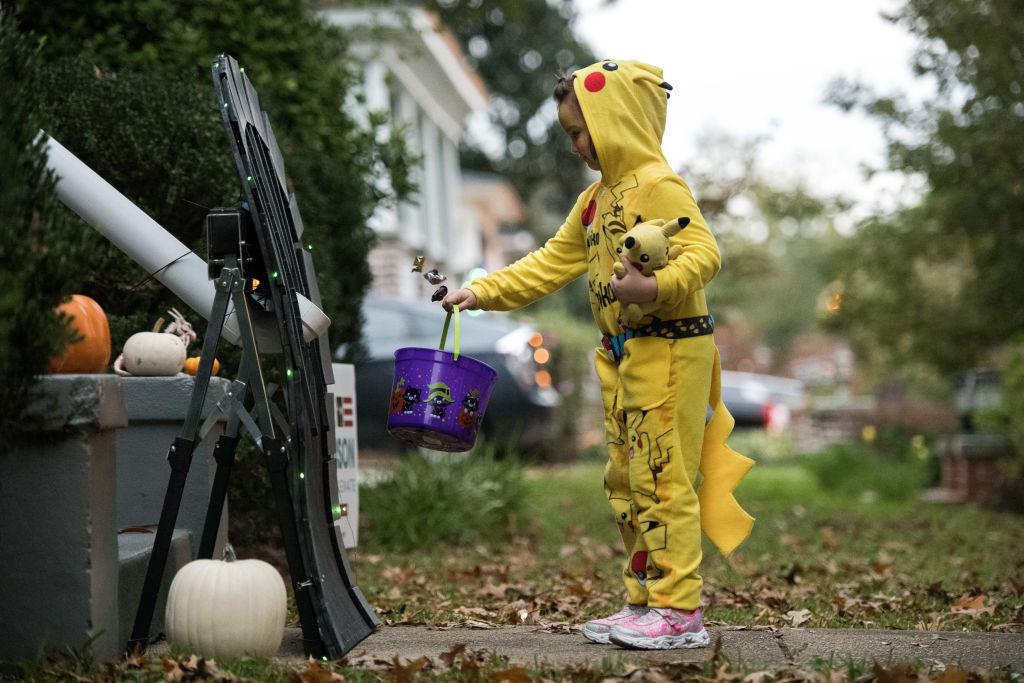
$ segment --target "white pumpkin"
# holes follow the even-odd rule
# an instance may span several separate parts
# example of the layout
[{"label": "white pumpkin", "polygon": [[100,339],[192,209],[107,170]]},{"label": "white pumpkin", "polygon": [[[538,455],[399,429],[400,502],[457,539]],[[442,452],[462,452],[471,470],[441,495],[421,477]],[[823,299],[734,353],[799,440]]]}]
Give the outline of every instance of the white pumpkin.
[{"label": "white pumpkin", "polygon": [[182,371],[187,355],[186,344],[182,339],[173,334],[154,332],[139,332],[128,338],[124,345],[122,357],[122,369],[133,376],[172,376]]},{"label": "white pumpkin", "polygon": [[225,560],[200,559],[188,563],[178,571],[171,584],[166,605],[165,626],[169,643],[185,647],[206,658],[226,661],[248,654],[269,657],[277,653],[282,641],[286,615],[286,590],[281,576],[272,565],[257,559],[236,560],[229,544],[225,549]]}]

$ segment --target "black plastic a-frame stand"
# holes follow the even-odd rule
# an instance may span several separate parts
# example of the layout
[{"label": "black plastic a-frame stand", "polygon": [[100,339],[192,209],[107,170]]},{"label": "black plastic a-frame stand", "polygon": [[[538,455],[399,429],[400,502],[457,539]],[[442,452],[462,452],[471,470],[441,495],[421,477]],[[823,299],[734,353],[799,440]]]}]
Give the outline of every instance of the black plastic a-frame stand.
[{"label": "black plastic a-frame stand", "polygon": [[[325,337],[306,341],[298,297],[320,304],[310,257],[302,249],[302,226],[294,196],[287,192],[280,152],[256,93],[235,60],[222,54],[214,61],[213,74],[246,201],[242,208],[212,212],[207,218],[210,272],[216,292],[185,424],[168,453],[171,474],[128,648],[145,647],[150,641],[150,627],[193,452],[207,428],[201,423],[217,345],[232,305],[238,326],[242,356],[237,377],[221,407],[228,415],[227,427],[214,448],[217,466],[199,550],[200,558],[211,557],[241,428],[251,435],[263,453],[270,477],[280,529],[307,655],[319,658],[343,656],[380,623],[354,582],[335,517],[338,496],[333,431],[333,397],[325,390],[331,371]],[[264,321],[273,318],[275,348],[265,348],[276,356],[282,380],[282,394],[272,402],[264,378],[253,313]],[[251,391],[253,416],[244,405]]]}]

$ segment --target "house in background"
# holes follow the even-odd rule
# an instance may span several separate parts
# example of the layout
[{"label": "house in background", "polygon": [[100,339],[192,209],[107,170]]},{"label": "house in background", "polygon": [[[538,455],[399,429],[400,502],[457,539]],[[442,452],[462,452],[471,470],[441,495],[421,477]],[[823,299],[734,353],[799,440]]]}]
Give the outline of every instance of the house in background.
[{"label": "house in background", "polygon": [[362,66],[365,111],[389,111],[393,125],[405,128],[411,148],[423,157],[414,178],[419,190],[413,200],[378,208],[371,223],[379,242],[368,258],[374,278],[371,292],[404,299],[429,297],[436,287],[410,272],[416,255],[424,255],[427,269],[436,268],[453,283],[461,283],[468,270],[492,260],[484,252],[490,249],[481,227],[490,220],[474,215],[472,206],[464,208],[458,148],[468,117],[487,108],[488,95],[482,80],[468,65],[454,37],[441,26],[436,15],[414,6],[388,6],[352,8],[329,8],[320,12],[324,20],[345,30],[350,40],[350,56]]},{"label": "house in background", "polygon": [[462,219],[466,224],[462,227],[464,234],[474,233],[478,235],[480,250],[479,265],[489,272],[496,270],[525,255],[537,247],[536,239],[526,230],[521,227],[525,216],[525,207],[512,185],[499,174],[463,170],[461,182]]}]

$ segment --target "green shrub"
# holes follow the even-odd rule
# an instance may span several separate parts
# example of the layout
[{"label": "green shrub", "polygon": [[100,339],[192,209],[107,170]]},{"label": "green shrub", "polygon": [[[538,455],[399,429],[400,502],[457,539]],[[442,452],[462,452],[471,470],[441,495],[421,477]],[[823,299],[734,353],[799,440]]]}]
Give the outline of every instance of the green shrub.
[{"label": "green shrub", "polygon": [[797,454],[798,445],[795,437],[790,433],[773,434],[763,429],[735,429],[729,437],[727,443],[734,450],[758,462],[785,460]]},{"label": "green shrub", "polygon": [[64,298],[77,291],[86,271],[81,232],[56,197],[54,176],[47,169],[43,141],[36,138],[41,125],[38,68],[42,62],[37,38],[17,34],[10,20],[0,13],[0,179],[0,364],[0,433],[11,435],[18,431],[22,410],[36,375],[44,371],[50,358],[58,354],[72,336],[53,310]]},{"label": "green shrub", "polygon": [[360,534],[361,544],[368,549],[415,550],[442,544],[461,545],[502,541],[509,536],[521,512],[526,489],[523,468],[514,458],[495,459],[492,449],[485,448],[477,455],[464,456],[450,455],[433,461],[416,454],[410,454],[398,463],[386,479],[360,489],[360,519],[365,528]]},{"label": "green shrub", "polygon": [[[208,207],[234,204],[239,184],[211,86],[190,76],[156,71],[123,71],[113,74],[95,68],[88,56],[49,59],[36,74],[42,89],[41,111],[46,131],[180,241],[205,258],[205,217]],[[183,312],[202,338],[205,328],[202,318],[98,232],[65,209],[89,248],[82,265],[82,284],[75,291],[92,296],[104,309],[110,322],[113,357],[119,353],[126,339],[137,331],[150,330],[158,318],[170,319],[167,310],[172,306]],[[199,355],[201,339],[190,348],[191,355]]]},{"label": "green shrub", "polygon": [[802,461],[806,469],[815,477],[822,488],[832,493],[862,498],[869,501],[875,499],[894,501],[905,500],[916,495],[928,479],[930,454],[919,439],[914,439],[902,453],[888,457],[883,457],[865,445],[830,444],[822,453],[808,456]]}]

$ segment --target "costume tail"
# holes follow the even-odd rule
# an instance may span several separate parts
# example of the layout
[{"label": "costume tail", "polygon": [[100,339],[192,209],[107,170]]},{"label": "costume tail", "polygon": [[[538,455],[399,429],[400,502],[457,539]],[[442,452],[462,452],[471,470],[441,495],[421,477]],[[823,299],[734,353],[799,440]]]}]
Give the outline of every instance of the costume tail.
[{"label": "costume tail", "polygon": [[733,495],[733,490],[754,464],[753,460],[734,451],[726,444],[726,440],[732,431],[735,421],[721,400],[721,366],[719,354],[716,348],[709,404],[713,410],[713,414],[705,429],[700,468],[702,479],[697,491],[701,513],[701,527],[704,532],[726,557],[750,534],[754,520],[738,503]]}]

